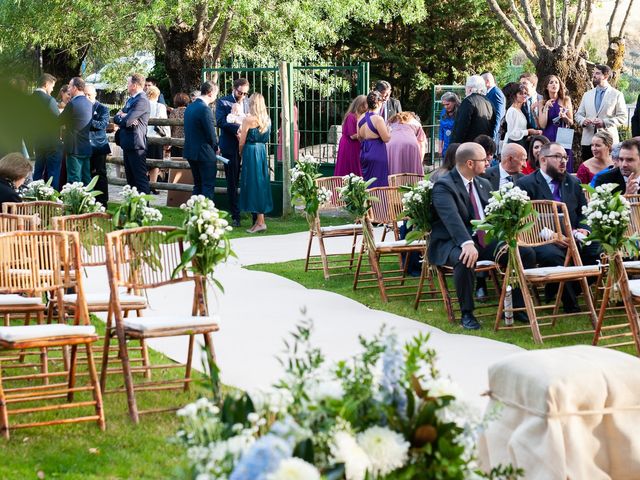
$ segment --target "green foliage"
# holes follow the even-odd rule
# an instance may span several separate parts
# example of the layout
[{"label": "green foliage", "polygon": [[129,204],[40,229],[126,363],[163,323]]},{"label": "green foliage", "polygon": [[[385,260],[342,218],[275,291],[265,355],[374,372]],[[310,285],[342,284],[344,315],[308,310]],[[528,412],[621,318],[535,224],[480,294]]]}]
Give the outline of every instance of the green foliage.
[{"label": "green foliage", "polygon": [[123,200],[116,209],[113,215],[113,224],[116,229],[123,229],[134,228],[156,224],[162,220],[162,215],[159,210],[148,206],[153,197],[150,195],[137,192],[137,188],[125,185],[121,192]]},{"label": "green foliage", "polygon": [[356,219],[362,219],[369,209],[371,200],[376,202],[377,198],[372,196],[368,193],[368,188],[376,179],[375,177],[366,181],[362,178],[352,173],[343,177],[343,185],[338,191],[340,198],[345,203],[345,210],[351,214]]},{"label": "green foliage", "polygon": [[433,186],[432,182],[425,180],[421,180],[416,185],[408,186],[401,186],[400,191],[404,193],[402,200],[403,208],[402,217],[408,218],[407,227],[413,229],[407,234],[406,239],[408,243],[418,240],[424,239],[426,235],[430,233],[433,219],[432,192]]},{"label": "green foliage", "polygon": [[95,198],[103,192],[95,190],[94,189],[99,177],[95,176],[88,185],[84,185],[80,182],[69,183],[63,186],[58,198],[63,204],[66,215],[75,215],[105,211],[105,209],[100,202],[97,202]]}]

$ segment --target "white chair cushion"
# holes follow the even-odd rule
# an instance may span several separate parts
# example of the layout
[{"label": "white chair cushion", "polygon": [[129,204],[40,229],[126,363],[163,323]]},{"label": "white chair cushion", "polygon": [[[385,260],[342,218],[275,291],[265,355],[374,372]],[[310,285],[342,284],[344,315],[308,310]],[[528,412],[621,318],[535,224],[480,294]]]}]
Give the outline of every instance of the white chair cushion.
[{"label": "white chair cushion", "polygon": [[426,246],[426,241],[422,240],[415,241],[410,244],[407,244],[406,240],[397,240],[399,241],[381,242],[376,242],[375,245],[376,248],[391,248],[395,247],[414,246]]},{"label": "white chair cushion", "polygon": [[580,274],[599,273],[600,269],[599,265],[589,265],[587,266],[570,266],[566,267],[562,266],[533,268],[531,269],[525,269],[524,272],[525,276],[559,276],[567,274]]},{"label": "white chair cushion", "polygon": [[136,317],[122,319],[126,330],[127,329],[142,332],[149,332],[157,330],[161,330],[179,328],[187,329],[193,327],[217,326],[219,323],[219,316],[202,317],[186,316],[184,317]]},{"label": "white chair cushion", "polygon": [[629,280],[629,289],[632,296],[640,296],[640,279],[635,279],[637,280]]},{"label": "white chair cushion", "polygon": [[27,297],[15,294],[5,294],[0,296],[0,306],[18,305],[22,306],[33,305],[44,305],[41,297]]},{"label": "white chair cushion", "polygon": [[[88,305],[107,305],[110,300],[110,293],[93,293],[85,295],[85,298]],[[146,297],[123,293],[118,296],[119,297],[121,305],[132,304],[146,304]],[[75,304],[77,300],[77,294],[68,294],[63,296],[64,303]]]},{"label": "white chair cushion", "polygon": [[497,264],[493,261],[487,260],[481,260],[476,262],[476,267],[487,267],[494,266]]},{"label": "white chair cushion", "polygon": [[76,336],[89,336],[95,334],[95,326],[74,326],[63,324],[47,324],[45,325],[11,326],[12,327],[0,327],[0,339],[9,342],[14,342],[50,338]]},{"label": "white chair cushion", "polygon": [[626,269],[640,269],[640,261],[627,261],[623,262],[623,264]]},{"label": "white chair cushion", "polygon": [[341,225],[331,226],[321,227],[321,232],[332,232],[344,230],[362,230],[362,224],[347,224],[345,225]]}]

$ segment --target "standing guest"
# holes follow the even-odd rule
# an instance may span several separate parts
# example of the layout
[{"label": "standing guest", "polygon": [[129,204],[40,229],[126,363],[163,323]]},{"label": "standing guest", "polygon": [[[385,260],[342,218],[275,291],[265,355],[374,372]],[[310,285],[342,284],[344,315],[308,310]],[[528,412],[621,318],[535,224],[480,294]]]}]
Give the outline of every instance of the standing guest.
[{"label": "standing guest", "polygon": [[497,86],[493,75],[489,72],[486,72],[481,75],[485,82],[487,92],[486,97],[493,105],[496,117],[495,121],[494,132],[492,137],[496,145],[500,145],[500,126],[503,118],[504,118],[506,110],[506,99],[502,91]]},{"label": "standing guest", "polygon": [[611,152],[613,145],[613,140],[610,134],[605,130],[600,130],[592,137],[591,146],[593,157],[581,164],[577,172],[577,176],[582,184],[589,184],[595,175],[601,171],[610,168],[613,164],[611,157]]},{"label": "standing guest", "polygon": [[448,148],[453,130],[456,114],[461,102],[457,94],[451,92],[447,92],[441,96],[441,103],[443,107],[440,116],[439,133],[438,152],[440,156],[445,157],[447,148]]},{"label": "standing guest", "polygon": [[[567,93],[563,83],[556,75],[550,75],[545,78],[543,82],[543,98],[533,108],[538,112],[537,121],[539,126],[542,130],[542,135],[546,136],[551,142],[555,142],[557,137],[558,127],[571,128],[573,125],[573,108],[571,100]],[[567,169],[570,173],[574,172],[574,155],[572,149],[566,149],[569,160]]]},{"label": "standing guest", "polygon": [[433,184],[440,178],[449,173],[455,166],[455,155],[457,150],[460,145],[459,143],[450,143],[448,147],[440,167],[434,171],[429,175],[429,179]]},{"label": "standing guest", "polygon": [[383,102],[381,94],[374,90],[367,95],[367,103],[368,111],[361,115],[358,119],[358,135],[361,140],[361,154],[360,158],[364,180],[377,179],[369,186],[372,187],[388,186],[388,164],[387,151],[385,143],[390,140],[390,134],[383,118],[377,114]]},{"label": "standing guest", "polygon": [[472,141],[482,146],[485,152],[487,161],[490,166],[494,166],[495,159],[495,155],[497,150],[497,146],[491,137],[487,135],[479,135]]},{"label": "standing guest", "polygon": [[106,133],[106,129],[109,124],[110,113],[108,107],[102,104],[96,100],[96,88],[92,85],[86,85],[85,90],[85,94],[87,98],[92,104],[92,119],[90,129],[90,141],[92,149],[90,160],[90,173],[92,177],[99,177],[94,189],[103,192],[95,198],[106,207],[109,198],[108,189],[109,188],[107,176],[106,159],[107,155],[111,152]]},{"label": "standing guest", "polygon": [[[159,102],[160,91],[155,85],[150,85],[146,90],[150,111],[149,118],[166,119],[168,118],[166,105]],[[169,150],[170,146],[166,145],[154,144],[148,143],[147,148],[146,159],[150,159],[163,160],[164,156],[164,152]],[[171,137],[171,130],[169,126],[147,126],[147,138],[160,138]],[[158,167],[151,167],[148,170],[150,184],[157,182],[160,170]],[[158,196],[159,192],[156,189],[150,188],[151,193]]]},{"label": "standing guest", "polygon": [[620,192],[624,194],[640,194],[639,184],[640,180],[640,140],[634,138],[622,142],[618,155],[618,168],[614,168],[601,175],[596,179],[595,186],[599,186],[609,183],[615,183],[617,186],[614,192]]},{"label": "standing guest", "polygon": [[194,181],[193,195],[202,195],[213,200],[217,170],[216,161],[216,152],[218,148],[218,143],[210,104],[215,100],[218,90],[217,85],[207,81],[202,84],[199,96],[192,103],[188,105],[184,113],[184,129],[185,139],[183,155],[190,165]]},{"label": "standing guest", "polygon": [[391,117],[398,113],[403,111],[399,100],[391,97],[392,88],[389,82],[381,80],[376,83],[375,90],[381,94],[382,102],[378,114],[383,117],[384,121],[388,122]]},{"label": "standing guest", "polygon": [[150,194],[150,189],[146,163],[147,130],[150,107],[147,97],[143,90],[144,78],[141,74],[135,73],[128,78],[127,89],[130,96],[125,105],[114,117],[114,123],[120,127],[120,145],[123,151],[125,171],[127,182],[130,186],[135,186],[140,193]]},{"label": "standing guest", "polygon": [[542,97],[537,92],[538,77],[534,73],[524,72],[519,76],[519,82],[527,88],[527,96],[526,100],[522,106],[522,111],[526,118],[528,128],[534,129],[538,129],[539,127],[537,123],[537,112],[534,110],[537,103]]},{"label": "standing guest", "polygon": [[621,92],[610,86],[608,80],[613,72],[608,65],[595,65],[592,77],[594,88],[586,92],[583,96],[575,117],[577,124],[583,127],[581,141],[582,161],[592,158],[591,139],[597,130],[606,129],[610,134],[614,143],[619,143],[618,127],[626,124],[628,117],[624,96]]},{"label": "standing guest", "polygon": [[423,150],[422,146],[426,140],[426,136],[419,122],[413,113],[409,112],[399,112],[389,119],[390,140],[386,145],[387,149],[388,167],[388,174],[391,175],[399,173],[415,173],[420,175],[424,175],[424,170],[422,162],[423,158]]},{"label": "standing guest", "polygon": [[634,113],[631,119],[631,125],[632,137],[640,136],[640,95],[639,93]]},{"label": "standing guest", "polygon": [[69,85],[65,83],[59,90],[57,98],[58,105],[58,109],[60,113],[63,111],[67,104],[71,99],[71,95],[69,91]]},{"label": "standing guest", "polygon": [[91,181],[90,161],[92,150],[90,139],[90,131],[93,114],[93,105],[84,95],[85,83],[81,77],[73,77],[69,83],[69,91],[72,97],[59,117],[64,129],[64,144],[66,155],[66,165],[67,179],[68,183],[79,182],[88,185]]},{"label": "standing guest", "polygon": [[360,142],[358,138],[357,127],[357,118],[367,110],[367,96],[363,95],[358,95],[351,103],[344,117],[342,125],[342,135],[339,143],[336,163],[334,173],[335,176],[343,176],[352,173],[362,177],[362,169],[360,163]]},{"label": "standing guest", "polygon": [[539,167],[539,157],[540,151],[542,147],[550,142],[548,138],[543,135],[534,135],[529,137],[529,141],[527,151],[527,162],[524,167],[522,172],[524,175],[528,175],[536,171]]},{"label": "standing guest", "polygon": [[[185,93],[181,92],[174,95],[173,102],[174,107],[169,114],[169,119],[177,119],[184,120],[184,113],[190,101],[189,96]],[[181,125],[177,126],[172,126],[171,133],[172,138],[184,138],[184,126]],[[171,146],[171,157],[183,157],[183,147]]]},{"label": "standing guest", "polygon": [[[47,181],[52,178],[52,187],[57,190],[61,189],[59,183],[62,154],[60,150],[60,146],[59,135],[52,135],[51,138],[44,139],[34,148],[35,152],[35,163],[33,179]],[[40,78],[38,82],[38,88],[34,91],[33,95],[37,98],[50,110],[52,118],[60,115],[56,100],[51,96],[56,80],[54,76],[45,73]]]},{"label": "standing guest", "polygon": [[233,227],[240,227],[240,211],[238,203],[238,189],[240,173],[240,159],[238,138],[239,124],[228,122],[227,117],[232,111],[234,104],[238,103],[242,104],[240,110],[243,114],[248,114],[248,102],[245,101],[247,97],[250,87],[249,81],[245,78],[239,78],[234,81],[232,94],[219,98],[216,103],[216,123],[220,130],[220,145],[221,155],[230,161],[224,165],[225,174],[227,186],[227,192],[231,214]]},{"label": "standing guest", "polygon": [[166,106],[166,102],[164,97],[158,86],[158,81],[153,77],[147,77],[145,81],[144,90],[148,97],[149,96],[149,92],[148,91],[149,87],[154,87],[158,88],[158,93],[159,91],[157,102],[161,104]]},{"label": "standing guest", "polygon": [[619,168],[619,154],[621,147],[622,143],[616,143],[612,148],[611,153],[612,165],[602,170],[594,175],[590,183],[590,186],[595,188],[596,185],[600,176],[616,168]]},{"label": "standing guest", "polygon": [[495,112],[491,103],[485,98],[486,88],[484,80],[478,75],[468,76],[466,83],[465,90],[466,96],[462,102],[457,112],[453,130],[450,141],[458,143],[472,142],[475,137],[482,134],[493,137],[496,120]]},{"label": "standing guest", "polygon": [[240,131],[239,147],[242,158],[242,169],[240,181],[240,209],[255,214],[255,223],[247,232],[251,234],[266,230],[265,214],[273,210],[273,203],[271,189],[267,151],[266,145],[269,141],[271,126],[271,122],[267,112],[264,97],[258,93],[254,93],[249,100],[249,113],[243,121]]},{"label": "standing guest", "polygon": [[515,184],[522,176],[522,170],[527,158],[527,152],[521,145],[513,143],[504,146],[499,164],[493,167],[487,168],[483,176],[491,183],[492,191],[496,191],[506,184],[511,183]]},{"label": "standing guest", "polygon": [[0,209],[4,202],[21,202],[22,199],[16,190],[21,186],[32,171],[31,163],[20,153],[15,152],[6,155],[0,159]]},{"label": "standing guest", "polygon": [[524,104],[527,100],[527,88],[521,84],[514,92],[511,101],[511,105],[507,111],[505,116],[507,127],[505,138],[505,143],[517,143],[524,147],[526,144],[526,137],[530,135],[539,135],[543,132],[534,128],[528,128],[528,124],[527,119],[522,110]]}]

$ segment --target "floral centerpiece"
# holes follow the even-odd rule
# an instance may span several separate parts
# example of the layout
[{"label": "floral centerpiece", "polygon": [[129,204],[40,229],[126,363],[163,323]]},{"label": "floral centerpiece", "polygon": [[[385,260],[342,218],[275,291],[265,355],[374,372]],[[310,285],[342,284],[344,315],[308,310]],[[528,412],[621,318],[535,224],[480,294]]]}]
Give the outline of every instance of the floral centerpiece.
[{"label": "floral centerpiece", "polygon": [[315,479],[356,480],[397,479],[413,480],[424,479],[516,478],[522,473],[509,467],[499,467],[487,475],[477,471],[475,463],[476,437],[482,424],[482,418],[475,419],[471,408],[455,397],[456,386],[440,375],[434,365],[435,352],[427,347],[428,335],[419,335],[401,347],[395,335],[383,330],[371,340],[360,338],[362,352],[329,368],[321,351],[311,344],[312,323],[307,321],[299,324],[285,345],[285,356],[280,359],[286,373],[271,392],[250,394],[234,391],[221,393],[217,366],[212,364],[213,400],[202,398],[178,411],[182,424],[175,440],[187,448],[188,470],[184,472],[184,477],[200,480],[264,480]]},{"label": "floral centerpiece", "polygon": [[408,218],[406,225],[410,230],[405,237],[408,243],[418,240],[422,240],[431,232],[433,207],[432,206],[432,198],[433,182],[426,180],[421,180],[416,185],[408,186],[401,186],[399,191],[403,192],[402,202],[403,208],[402,216]]},{"label": "floral centerpiece", "polygon": [[375,177],[366,181],[361,177],[352,173],[343,177],[343,186],[338,189],[339,197],[345,204],[345,209],[354,216],[356,220],[361,219],[365,216],[370,206],[370,202],[376,199],[367,192],[368,187],[377,179]]},{"label": "floral centerpiece", "polygon": [[162,220],[162,213],[157,209],[150,206],[151,195],[145,194],[138,192],[136,187],[125,185],[121,192],[123,199],[113,216],[113,224],[116,229],[125,229],[151,225],[156,224]]},{"label": "floral centerpiece", "polygon": [[95,176],[88,185],[85,186],[82,182],[75,182],[65,184],[60,192],[59,199],[64,205],[65,214],[70,215],[75,215],[98,212],[105,212],[105,207],[94,198],[103,192],[93,190],[99,178]]},{"label": "floral centerpiece", "polygon": [[34,180],[27,185],[20,191],[20,195],[24,200],[33,201],[55,201],[58,199],[59,193],[51,186],[53,178],[51,176],[47,182],[40,180]]},{"label": "floral centerpiece", "polygon": [[310,223],[314,220],[320,206],[330,201],[332,192],[324,187],[318,188],[316,183],[316,179],[322,176],[318,171],[320,162],[311,155],[304,155],[298,161],[294,167],[290,170],[291,186],[291,193],[294,203],[302,207],[306,217]]}]

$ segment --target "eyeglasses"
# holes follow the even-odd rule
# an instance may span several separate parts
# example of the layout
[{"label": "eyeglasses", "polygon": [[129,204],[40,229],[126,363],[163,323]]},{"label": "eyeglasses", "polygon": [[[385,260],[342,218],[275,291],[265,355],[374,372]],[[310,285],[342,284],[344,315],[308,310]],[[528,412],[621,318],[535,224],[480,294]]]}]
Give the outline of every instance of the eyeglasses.
[{"label": "eyeglasses", "polygon": [[237,90],[236,91],[237,95],[240,96],[244,96],[248,95],[248,92],[244,92]]},{"label": "eyeglasses", "polygon": [[568,160],[568,158],[566,154],[554,154],[550,155],[544,155],[545,158],[554,158],[559,161],[562,161],[567,162]]}]

